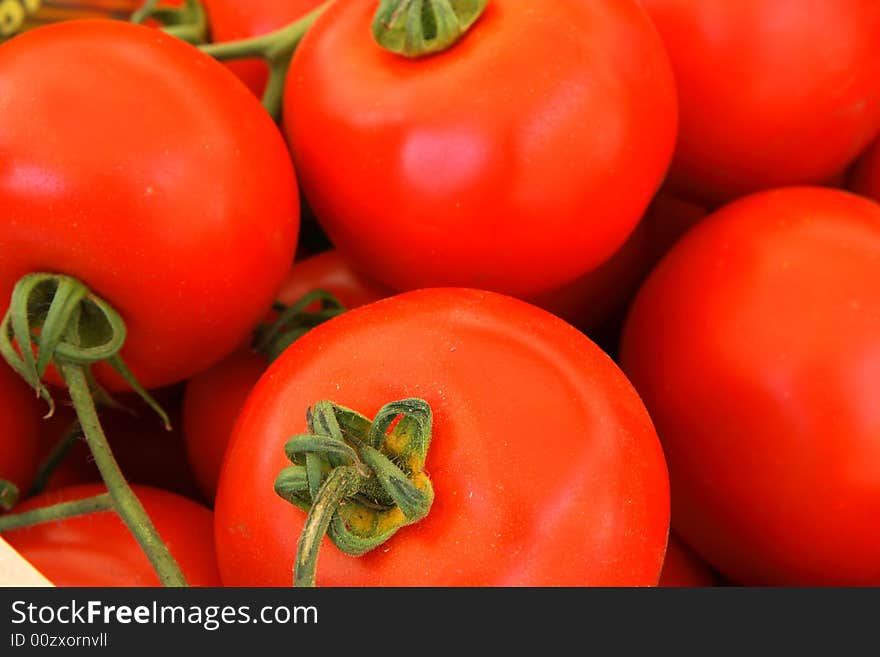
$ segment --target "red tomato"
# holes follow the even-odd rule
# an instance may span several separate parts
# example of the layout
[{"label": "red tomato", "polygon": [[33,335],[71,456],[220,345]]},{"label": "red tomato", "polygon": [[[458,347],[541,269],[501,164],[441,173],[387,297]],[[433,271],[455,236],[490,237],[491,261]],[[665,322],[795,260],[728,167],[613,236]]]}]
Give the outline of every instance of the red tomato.
[{"label": "red tomato", "polygon": [[[225,450],[236,419],[248,395],[269,364],[266,356],[246,347],[234,353],[222,361],[191,378],[186,384],[183,409],[185,443],[189,459],[205,499],[214,500]],[[352,269],[336,251],[332,250],[305,259],[294,264],[279,292],[278,299],[283,303],[292,304],[314,289],[323,289],[335,295],[346,308],[351,309],[390,295],[390,292]]]},{"label": "red tomato", "polygon": [[0,360],[0,417],[2,421],[0,432],[0,479],[13,483],[19,488],[20,493],[26,493],[36,472],[40,458],[39,447],[39,438],[40,419],[43,409],[34,394],[12,369]]},{"label": "red tomato", "polygon": [[713,586],[717,583],[714,573],[692,549],[686,545],[674,534],[670,534],[664,563],[659,582],[660,587],[700,587]]},{"label": "red tomato", "polygon": [[256,99],[221,65],[188,44],[145,27],[109,20],[61,22],[28,32],[0,46],[0,100],[6,114],[17,118],[0,126],[0,298],[8,299],[15,281],[29,272],[49,270],[78,277],[119,311],[129,327],[124,356],[144,386],[155,387],[181,380],[217,361],[239,345],[268,308],[293,258],[297,239],[299,207],[295,176],[282,136]]},{"label": "red tomato", "polygon": [[678,84],[680,111],[680,134],[670,180],[673,191],[711,201],[727,200],[754,191],[790,184],[822,183],[842,171],[880,132],[880,4],[874,0],[774,0],[641,0],[666,43]]},{"label": "red tomato", "polygon": [[352,310],[312,330],[289,347],[258,382],[236,424],[218,489],[215,530],[224,585],[289,586],[296,545],[306,515],[273,492],[274,479],[287,464],[284,441],[306,429],[306,411],[315,401],[328,399],[371,417],[387,402],[412,397],[424,399],[433,409],[433,434],[426,464],[435,493],[432,510],[424,520],[400,530],[383,546],[357,558],[344,554],[325,538],[317,571],[318,586],[657,585],[668,533],[668,481],[663,456],[656,434],[642,403],[616,365],[582,333],[547,312],[505,295],[462,289],[425,289],[392,297]]},{"label": "red tomato", "polygon": [[[119,517],[112,510],[6,532],[2,537],[58,587],[159,587],[159,580],[146,556]],[[164,491],[145,486],[134,486],[134,490],[181,569],[190,587],[220,587],[212,530],[213,514],[209,509],[189,499]],[[22,503],[15,511],[23,511],[98,495],[106,490],[102,485],[88,484],[46,493]]]},{"label": "red tomato", "polygon": [[[143,401],[132,395],[117,399],[126,409],[101,408],[100,412],[101,422],[115,457],[126,479],[132,483],[152,486],[201,501],[202,496],[188,461],[183,438],[182,421],[182,386],[173,386],[159,391],[154,395],[171,418],[172,431],[166,430],[157,416]],[[101,476],[85,440],[80,438],[53,472],[47,483],[46,490],[52,490],[75,484],[101,481]],[[41,434],[42,455],[44,459],[69,429],[77,418],[71,406],[59,405],[53,418],[43,423]]]},{"label": "red tomato", "polygon": [[466,36],[448,51],[413,61],[385,51],[374,42],[370,27],[377,4],[372,0],[352,0],[333,4],[309,30],[295,54],[286,85],[284,123],[305,196],[332,242],[365,273],[396,290],[442,285],[469,286],[528,297],[558,287],[608,261],[634,229],[667,171],[675,141],[677,115],[674,82],[664,49],[649,19],[633,0],[562,0],[531,10],[518,0],[494,0]]},{"label": "red tomato", "polygon": [[648,407],[661,437],[670,469],[674,530],[727,579],[743,585],[880,585],[880,407],[875,400],[880,375],[880,217],[880,205],[844,191],[818,188],[788,188],[752,195],[722,208],[686,234],[652,273],[633,304],[622,339],[621,362]]},{"label": "red tomato", "polygon": [[849,187],[854,191],[875,200],[880,201],[880,141],[873,144],[859,159],[854,166],[848,181]]}]

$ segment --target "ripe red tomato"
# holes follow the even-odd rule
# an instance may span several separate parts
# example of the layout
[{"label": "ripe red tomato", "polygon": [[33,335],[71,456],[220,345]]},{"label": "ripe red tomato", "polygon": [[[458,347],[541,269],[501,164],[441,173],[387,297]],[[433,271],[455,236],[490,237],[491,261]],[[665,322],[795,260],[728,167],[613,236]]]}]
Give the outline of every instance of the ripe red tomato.
[{"label": "ripe red tomato", "polygon": [[[234,423],[248,395],[269,364],[267,357],[250,348],[242,348],[213,366],[189,379],[186,385],[183,404],[183,411],[185,444],[189,460],[205,500],[214,500],[223,459]],[[331,292],[348,310],[391,295],[389,291],[352,269],[334,249],[302,260],[293,265],[278,294],[278,300],[286,304],[293,304],[311,291],[321,289]]]},{"label": "ripe red tomato", "polygon": [[641,0],[664,39],[677,78],[680,108],[680,135],[669,181],[674,191],[711,201],[724,201],[754,191],[790,184],[820,184],[842,171],[880,132],[880,4],[873,0],[773,0],[700,0]]},{"label": "ripe red tomato", "polygon": [[306,410],[318,400],[331,400],[371,417],[387,402],[413,397],[424,399],[433,409],[433,432],[425,466],[436,494],[428,517],[397,532],[385,545],[360,557],[347,556],[325,538],[317,570],[318,586],[657,585],[668,534],[668,481],[662,452],[653,426],[638,396],[612,360],[579,331],[544,310],[507,296],[465,289],[425,289],[395,296],[352,310],[312,330],[289,347],[258,382],[237,422],[221,476],[214,514],[219,559],[224,585],[289,586],[296,545],[306,515],[273,492],[274,479],[286,465],[285,440],[306,430]]},{"label": "ripe red tomato", "polygon": [[[125,477],[131,483],[148,485],[201,501],[203,497],[188,461],[183,438],[182,417],[182,387],[178,385],[159,390],[154,395],[171,419],[172,431],[166,430],[157,416],[145,403],[134,395],[121,396],[117,399],[126,408],[118,409],[107,407],[100,409],[101,421],[109,443]],[[80,438],[52,473],[44,490],[53,490],[71,485],[101,481],[101,476],[84,439]],[[46,458],[75,421],[76,416],[71,406],[59,404],[53,417],[42,424],[40,439],[42,457]]]},{"label": "ripe red tomato", "polygon": [[848,186],[854,191],[875,200],[880,201],[880,141],[873,144],[866,152],[862,154],[853,168],[848,181]]},{"label": "ripe red tomato", "polygon": [[[58,587],[159,587],[159,580],[147,558],[120,518],[112,510],[6,532],[2,537]],[[190,587],[220,587],[212,530],[213,514],[209,509],[191,500],[169,492],[145,486],[133,486],[134,490],[181,569]],[[23,502],[15,511],[24,511],[101,494],[106,490],[101,484],[86,484],[49,492]]]},{"label": "ripe red tomato", "polygon": [[63,22],[28,31],[0,47],[0,102],[10,119],[0,126],[0,299],[8,299],[15,281],[29,272],[48,270],[78,277],[119,311],[129,327],[123,355],[143,385],[154,387],[182,380],[219,359],[239,345],[268,308],[293,258],[297,240],[299,207],[295,176],[283,137],[258,102],[224,67],[188,44],[145,27],[113,20]]},{"label": "ripe red tomato", "polygon": [[0,360],[0,417],[2,417],[2,426],[0,442],[0,479],[13,483],[22,494],[26,493],[36,472],[40,458],[39,445],[40,418],[42,409],[33,393],[13,370]]},{"label": "ripe red tomato", "polygon": [[560,286],[608,261],[634,229],[667,171],[675,141],[677,115],[674,82],[664,48],[649,19],[633,0],[561,0],[529,11],[519,0],[493,0],[468,34],[448,51],[414,61],[386,52],[374,42],[370,27],[377,4],[371,0],[335,2],[309,30],[295,54],[286,85],[284,122],[304,194],[332,242],[365,273],[396,290],[442,285],[468,286],[528,297]]},{"label": "ripe red tomato", "polygon": [[621,362],[648,407],[662,441],[670,470],[674,530],[727,579],[744,585],[880,585],[880,422],[876,393],[880,374],[880,209],[880,205],[844,191],[818,188],[788,188],[751,195],[720,209],[686,234],[651,274],[632,306],[622,339]]},{"label": "ripe red tomato", "polygon": [[713,586],[717,584],[715,575],[700,557],[689,547],[683,543],[675,534],[671,533],[669,539],[664,563],[659,582],[660,587],[700,587]]}]

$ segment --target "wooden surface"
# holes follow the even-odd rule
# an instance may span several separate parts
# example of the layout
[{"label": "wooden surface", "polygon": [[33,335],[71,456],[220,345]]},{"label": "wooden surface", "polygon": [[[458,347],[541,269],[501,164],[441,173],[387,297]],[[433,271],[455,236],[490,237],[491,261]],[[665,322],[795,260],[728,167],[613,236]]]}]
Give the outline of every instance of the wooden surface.
[{"label": "wooden surface", "polygon": [[0,586],[7,587],[11,586],[42,587],[52,586],[52,584],[29,563],[24,559],[0,537]]}]

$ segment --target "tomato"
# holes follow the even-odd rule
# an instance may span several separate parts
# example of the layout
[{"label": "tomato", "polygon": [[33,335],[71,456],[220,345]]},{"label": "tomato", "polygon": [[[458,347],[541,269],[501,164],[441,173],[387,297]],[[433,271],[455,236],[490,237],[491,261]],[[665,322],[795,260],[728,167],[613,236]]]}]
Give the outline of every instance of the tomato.
[{"label": "tomato", "polygon": [[377,4],[371,0],[333,3],[309,30],[294,55],[285,90],[283,121],[305,197],[333,244],[362,271],[395,290],[448,285],[489,289],[520,296],[536,295],[571,281],[606,262],[631,234],[666,172],[675,142],[677,115],[674,82],[666,53],[649,19],[633,0],[563,0],[531,9],[517,0],[493,0],[465,37],[447,51],[415,61],[387,52],[373,41],[371,23]]},{"label": "tomato", "polygon": [[[294,255],[297,240],[299,207],[295,176],[283,137],[258,102],[224,67],[188,44],[145,27],[115,20],[61,22],[29,31],[0,46],[0,101],[9,120],[0,127],[0,298],[8,299],[16,280],[30,272],[47,270],[77,277],[117,309],[128,325],[128,338],[122,354],[143,385],[155,387],[182,380],[223,357],[241,343],[269,307]],[[105,377],[117,388],[122,382]]]},{"label": "tomato", "polygon": [[[214,500],[225,450],[236,419],[248,395],[269,364],[266,356],[250,348],[245,348],[235,352],[227,358],[193,377],[186,384],[183,406],[185,444],[189,460],[205,499]],[[348,310],[393,294],[350,267],[334,249],[296,262],[291,269],[278,294],[278,299],[284,304],[293,304],[311,291],[321,289],[331,292]]]},{"label": "tomato", "polygon": [[853,191],[878,201],[880,201],[880,141],[873,144],[866,152],[862,154],[850,173],[848,185]]},{"label": "tomato", "polygon": [[671,476],[672,526],[682,539],[731,582],[747,585],[880,585],[880,431],[880,408],[875,401],[880,364],[880,205],[844,191],[819,188],[789,188],[754,194],[723,207],[687,233],[650,275],[631,308],[624,330],[620,362],[644,400],[661,437]]},{"label": "tomato", "polygon": [[306,430],[306,409],[320,400],[330,400],[372,418],[384,403],[418,397],[432,406],[433,430],[424,470],[430,474],[435,496],[429,515],[418,523],[402,528],[383,546],[357,558],[344,554],[325,538],[317,571],[318,586],[657,585],[668,533],[668,480],[660,443],[641,401],[613,361],[583,334],[550,313],[511,297],[468,289],[425,289],[390,297],[345,313],[317,327],[291,345],[264,374],[249,397],[233,431],[218,489],[215,526],[221,575],[226,586],[290,586],[293,559],[306,514],[279,497],[272,488],[276,477],[286,465],[285,440]]},{"label": "tomato", "polygon": [[725,201],[750,192],[786,185],[823,183],[842,171],[880,132],[880,4],[873,0],[815,0],[806,4],[801,0],[701,0],[640,0],[659,29],[671,58],[678,85],[680,109],[680,135],[669,181],[674,192],[714,202]]},{"label": "tomato", "polygon": [[[58,587],[159,587],[159,580],[147,558],[120,518],[112,510],[5,532],[2,537]],[[220,587],[212,530],[212,512],[196,502],[169,492],[145,486],[134,486],[134,490],[180,567],[191,587]],[[46,493],[22,503],[15,511],[24,511],[98,495],[106,490],[101,484],[90,484],[70,487]]]},{"label": "tomato", "polygon": [[0,361],[0,417],[2,417],[2,439],[0,439],[0,479],[14,484],[22,494],[26,493],[37,470],[39,459],[39,431],[42,409],[32,391],[20,380],[15,372]]},{"label": "tomato", "polygon": [[[157,416],[143,401],[133,395],[117,398],[124,408],[118,409],[108,407],[102,408],[100,414],[102,425],[110,445],[124,475],[129,482],[148,485],[201,501],[202,496],[188,461],[183,439],[182,418],[182,385],[159,390],[154,396],[170,417],[172,431],[166,430]],[[101,476],[84,439],[80,437],[47,480],[46,490],[53,490],[75,484],[101,481]],[[58,406],[53,417],[43,423],[40,440],[43,458],[47,457],[77,419],[71,405]]]},{"label": "tomato", "polygon": [[703,587],[716,585],[716,579],[714,573],[692,549],[681,541],[673,532],[669,538],[665,559],[659,582],[660,587]]}]

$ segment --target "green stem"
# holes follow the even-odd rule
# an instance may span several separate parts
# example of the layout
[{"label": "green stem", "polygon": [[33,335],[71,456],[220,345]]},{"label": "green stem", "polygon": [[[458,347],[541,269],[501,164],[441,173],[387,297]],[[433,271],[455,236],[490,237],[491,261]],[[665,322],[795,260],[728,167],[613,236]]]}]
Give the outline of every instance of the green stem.
[{"label": "green stem", "polygon": [[12,530],[87,515],[98,512],[113,511],[114,503],[109,492],[91,497],[57,504],[20,513],[0,516],[0,532]]},{"label": "green stem", "polygon": [[7,511],[13,508],[18,501],[20,496],[20,492],[17,486],[11,482],[0,478],[0,510],[4,510]]},{"label": "green stem", "polygon": [[29,497],[38,494],[44,490],[51,476],[76,443],[77,439],[82,435],[82,431],[78,421],[75,420],[56,444],[48,455],[41,464],[30,490],[28,494]]},{"label": "green stem", "polygon": [[62,376],[68,389],[83,431],[98,468],[112,498],[116,510],[138,542],[156,571],[163,586],[188,586],[180,569],[139,500],[128,484],[111,450],[100,423],[83,366],[61,362],[60,367]]},{"label": "green stem", "polygon": [[[313,328],[345,312],[346,308],[332,293],[318,288],[307,293],[289,307],[276,302],[274,309],[279,315],[270,325],[261,325],[255,333],[252,345],[254,350],[266,357],[269,362],[273,362],[291,344]],[[318,310],[308,311],[309,307],[316,303],[320,304]]]},{"label": "green stem", "polygon": [[152,19],[162,23],[162,30],[168,34],[194,45],[205,43],[208,38],[208,25],[207,16],[199,0],[186,0],[182,7],[172,7],[158,6],[158,0],[146,0],[140,8],[130,15],[129,21],[133,23],[142,24],[148,19]]},{"label": "green stem", "polygon": [[294,572],[294,587],[315,587],[317,563],[321,543],[333,517],[343,500],[357,493],[364,479],[355,466],[342,466],[334,469],[327,477],[314,498],[298,543]]},{"label": "green stem", "polygon": [[276,122],[280,118],[285,82],[293,54],[308,30],[321,14],[335,1],[328,0],[307,15],[286,26],[265,35],[252,38],[221,43],[206,44],[199,46],[202,51],[220,61],[254,58],[264,59],[268,64],[270,71],[268,82],[262,98],[263,105]]}]

